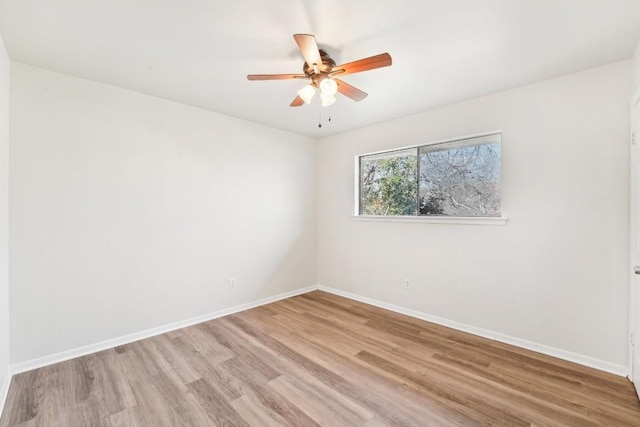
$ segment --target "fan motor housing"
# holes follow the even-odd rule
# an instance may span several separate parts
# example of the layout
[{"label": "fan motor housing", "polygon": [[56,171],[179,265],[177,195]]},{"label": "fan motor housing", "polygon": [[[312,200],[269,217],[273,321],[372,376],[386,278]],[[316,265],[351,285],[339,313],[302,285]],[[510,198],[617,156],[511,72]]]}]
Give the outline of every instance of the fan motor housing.
[{"label": "fan motor housing", "polygon": [[[323,75],[329,74],[331,72],[332,68],[336,66],[336,62],[330,57],[326,51],[319,49],[320,54],[322,63],[318,64],[318,74]],[[316,72],[312,66],[310,66],[305,62],[303,65],[303,71],[306,76],[312,79],[316,74]]]}]

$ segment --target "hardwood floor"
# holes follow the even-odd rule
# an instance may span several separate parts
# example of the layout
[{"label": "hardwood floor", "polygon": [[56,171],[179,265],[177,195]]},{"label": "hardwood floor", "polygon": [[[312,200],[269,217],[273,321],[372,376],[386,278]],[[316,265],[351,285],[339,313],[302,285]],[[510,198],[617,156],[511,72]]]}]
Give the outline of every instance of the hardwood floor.
[{"label": "hardwood floor", "polygon": [[449,426],[499,425],[504,426],[613,426],[640,425],[640,404],[629,381],[620,377],[421,321],[326,293],[317,291],[201,324],[14,376],[0,426],[295,426]]}]

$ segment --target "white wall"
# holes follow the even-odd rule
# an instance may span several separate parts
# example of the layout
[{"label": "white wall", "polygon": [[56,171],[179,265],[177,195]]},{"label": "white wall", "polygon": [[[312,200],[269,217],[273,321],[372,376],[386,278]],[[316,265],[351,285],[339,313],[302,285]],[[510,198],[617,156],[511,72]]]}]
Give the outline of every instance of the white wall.
[{"label": "white wall", "polygon": [[640,40],[636,47],[632,61],[633,62],[632,95],[635,96],[640,94]]},{"label": "white wall", "polygon": [[[504,92],[320,140],[318,147],[318,228],[319,284],[354,294],[604,362],[615,369],[626,370],[628,329],[628,152],[630,61],[626,61]],[[505,226],[372,222],[352,220],[354,193],[354,156],[363,153],[492,131],[503,130],[503,213],[510,219]],[[405,277],[413,280],[409,290],[402,289]]]},{"label": "white wall", "polygon": [[[628,176],[627,155],[630,62],[624,62],[505,92],[321,140],[318,146],[318,252],[316,256],[315,144],[309,139],[179,104],[15,63],[11,66],[11,311],[11,361],[15,364],[311,285],[317,280],[320,284],[626,367],[627,333]],[[503,129],[503,208],[509,219],[507,226],[486,226],[364,222],[353,220],[353,156],[361,153],[488,131]],[[235,291],[226,288],[229,276],[238,279]],[[401,289],[405,278],[412,279],[412,289]]]},{"label": "white wall", "polygon": [[[164,325],[316,284],[315,141],[307,138],[175,103],[13,62],[11,72],[11,99],[10,223],[11,340],[11,362],[17,363]],[[238,280],[236,289],[227,288],[230,276]]]},{"label": "white wall", "polygon": [[9,376],[9,285],[8,278],[8,210],[9,138],[9,93],[10,65],[8,56],[1,35],[0,38],[0,413],[1,413],[4,396],[3,394],[8,384]]}]

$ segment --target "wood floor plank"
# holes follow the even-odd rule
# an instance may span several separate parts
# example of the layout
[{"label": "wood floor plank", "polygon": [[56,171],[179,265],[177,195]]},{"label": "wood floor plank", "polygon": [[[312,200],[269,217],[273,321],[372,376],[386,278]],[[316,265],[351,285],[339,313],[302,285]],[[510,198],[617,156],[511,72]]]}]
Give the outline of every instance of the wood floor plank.
[{"label": "wood floor plank", "polygon": [[293,426],[319,426],[316,422],[301,410],[294,405],[278,392],[274,390],[265,383],[262,374],[248,366],[239,360],[234,358],[224,362],[220,365],[246,385],[246,390],[250,392],[245,395],[253,400],[254,404],[260,406],[274,419],[280,422],[280,425]]},{"label": "wood floor plank", "polygon": [[272,427],[281,427],[283,424],[275,418],[268,414],[268,410],[261,405],[255,403],[254,399],[248,396],[244,396],[233,401],[232,405],[238,413],[242,414],[244,420],[251,426]]},{"label": "wood floor plank", "polygon": [[137,425],[131,409],[127,409],[122,411],[115,414],[110,415],[108,419],[110,427],[134,427]]},{"label": "wood floor plank", "polygon": [[229,316],[230,320],[241,327],[244,331],[258,339],[266,345],[276,349],[280,355],[286,358],[292,363],[303,369],[330,387],[334,388],[347,397],[357,402],[364,407],[375,413],[382,419],[390,425],[420,425],[406,416],[402,411],[389,411],[388,409],[392,403],[373,394],[355,384],[348,381],[334,372],[330,369],[324,367],[287,346],[267,335],[256,330],[252,330],[245,321],[238,316]]},{"label": "wood floor plank", "polygon": [[[96,357],[96,371],[94,374],[94,378],[102,392],[99,398],[97,399],[98,403],[104,403],[104,410],[110,415],[134,406],[137,404],[133,392],[127,379],[117,354],[114,351],[108,350],[94,354]],[[60,388],[65,388],[61,383]]]},{"label": "wood floor plank", "polygon": [[214,383],[204,379],[198,379],[188,385],[198,400],[205,411],[216,425],[231,425],[241,427],[249,426],[249,424],[239,415],[234,407],[230,403],[225,393],[220,391]]},{"label": "wood floor plank", "polygon": [[438,402],[425,400],[422,395],[407,387],[404,382],[400,382],[383,375],[375,375],[369,366],[354,357],[344,356],[332,350],[330,344],[309,335],[296,335],[289,337],[276,334],[277,339],[302,354],[306,354],[314,362],[329,369],[337,375],[357,386],[362,394],[366,394],[377,406],[372,408],[363,401],[363,405],[375,413],[377,408],[402,407],[401,419],[391,420],[388,414],[373,417],[388,425],[414,425],[419,426],[424,424],[424,419],[428,419],[431,426],[471,425],[470,420],[466,419],[463,414],[457,413]]},{"label": "wood floor plank", "polygon": [[37,369],[13,377],[11,383],[4,410],[0,421],[0,425],[14,426],[29,422],[38,416],[42,402],[44,388],[45,374],[45,369]]},{"label": "wood floor plank", "polygon": [[201,375],[193,368],[188,359],[184,358],[173,340],[169,338],[169,336],[163,334],[149,339],[150,342],[155,345],[157,349],[184,383],[189,383],[197,380],[201,378]]},{"label": "wood floor plank", "polygon": [[[544,404],[551,395],[540,388],[541,384],[532,384],[530,389],[521,384],[521,380],[509,381],[508,377],[496,374],[490,365],[463,362],[455,358],[444,360],[437,354],[430,358],[417,357],[406,353],[398,354],[400,352],[388,353],[379,352],[377,353],[388,360],[406,367],[410,367],[413,373],[418,372],[424,377],[434,374],[448,377],[448,381],[466,385],[467,393],[476,394],[489,402],[494,401],[499,405],[503,402],[508,402],[512,405],[516,404],[526,413],[527,409],[534,408],[536,413],[551,413],[555,412],[558,417],[566,416],[564,409],[573,406],[573,402],[568,402],[561,394],[554,397],[556,405],[550,407]],[[447,381],[432,381],[436,383],[447,383]],[[541,421],[538,417],[533,416],[535,420]],[[529,414],[526,419],[532,418]]]},{"label": "wood floor plank", "polygon": [[222,322],[207,325],[207,332],[221,344],[226,347],[234,354],[233,358],[245,363],[253,369],[258,372],[267,380],[271,380],[276,378],[281,374],[276,370],[273,367],[266,363],[252,351],[249,347],[244,345],[243,341],[223,327]]},{"label": "wood floor plank", "polygon": [[244,395],[242,384],[226,371],[216,364],[211,364],[209,360],[203,355],[198,355],[189,359],[194,368],[195,369],[202,373],[202,379],[209,381],[211,383],[215,384],[218,390],[223,393],[228,401],[233,401],[240,398]]},{"label": "wood floor plank", "polygon": [[362,426],[372,417],[371,413],[346,399],[336,399],[329,391],[329,387],[313,387],[317,384],[301,380],[297,375],[286,375],[277,378],[269,383],[270,387],[277,391],[294,404],[320,425],[325,426]]},{"label": "wood floor plank", "polygon": [[484,425],[519,426],[640,426],[640,403],[629,380],[562,360],[465,333],[323,292],[315,291],[264,306],[14,376],[0,421],[0,427],[67,426],[143,427],[150,426],[369,426],[477,426]]}]

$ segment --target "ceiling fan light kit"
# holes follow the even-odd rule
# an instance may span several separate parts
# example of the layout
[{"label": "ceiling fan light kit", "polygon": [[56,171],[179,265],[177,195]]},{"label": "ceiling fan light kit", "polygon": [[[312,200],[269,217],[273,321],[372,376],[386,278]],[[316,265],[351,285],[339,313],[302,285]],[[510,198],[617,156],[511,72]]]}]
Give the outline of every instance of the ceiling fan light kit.
[{"label": "ceiling fan light kit", "polygon": [[312,84],[308,84],[297,92],[299,96],[306,104],[310,103],[314,95],[315,95],[316,89]]},{"label": "ceiling fan light kit", "polygon": [[323,93],[321,93],[321,105],[324,107],[332,105],[336,101],[336,97],[332,95],[327,95]]},{"label": "ceiling fan light kit", "polygon": [[248,75],[247,80],[272,80],[295,79],[309,79],[310,83],[298,91],[298,95],[289,106],[296,107],[310,103],[318,89],[320,89],[321,106],[331,106],[336,100],[335,94],[339,93],[355,101],[360,101],[366,97],[366,93],[336,78],[336,77],[388,66],[392,64],[391,56],[387,53],[377,55],[337,66],[335,62],[324,50],[319,49],[313,35],[303,34],[294,34],[294,38],[305,60],[303,67],[303,74],[270,74]]},{"label": "ceiling fan light kit", "polygon": [[336,94],[337,92],[338,86],[336,82],[332,78],[328,77],[323,79],[320,82],[320,88],[323,94],[327,95],[328,96],[332,96]]},{"label": "ceiling fan light kit", "polygon": [[[325,77],[319,82],[319,87],[321,94],[321,98],[322,106],[328,106],[334,103],[336,99],[335,96],[338,90],[338,84],[331,77]],[[313,82],[300,89],[297,93],[307,105],[309,104],[316,93],[317,89]]]}]

